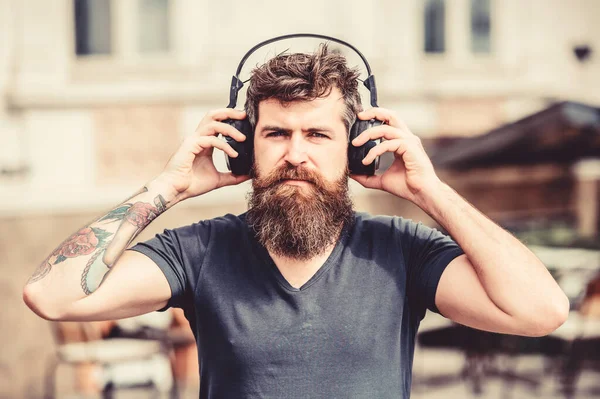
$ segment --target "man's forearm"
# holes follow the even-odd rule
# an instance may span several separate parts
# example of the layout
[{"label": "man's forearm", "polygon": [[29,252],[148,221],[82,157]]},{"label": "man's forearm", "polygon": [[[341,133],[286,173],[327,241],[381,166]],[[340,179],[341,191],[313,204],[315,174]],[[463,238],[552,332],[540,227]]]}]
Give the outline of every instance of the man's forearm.
[{"label": "man's forearm", "polygon": [[27,283],[26,289],[35,296],[55,306],[71,303],[92,293],[97,289],[120,256],[138,234],[154,219],[177,202],[176,195],[157,181],[153,180],[124,202],[106,214],[80,229],[60,244],[38,267]]},{"label": "man's forearm", "polygon": [[568,301],[542,262],[524,245],[516,238],[493,222],[465,200],[449,186],[442,183],[438,189],[420,197],[419,206],[448,231],[465,252],[474,268],[483,287],[490,298],[503,312],[519,320],[528,320],[562,313],[568,306]]}]

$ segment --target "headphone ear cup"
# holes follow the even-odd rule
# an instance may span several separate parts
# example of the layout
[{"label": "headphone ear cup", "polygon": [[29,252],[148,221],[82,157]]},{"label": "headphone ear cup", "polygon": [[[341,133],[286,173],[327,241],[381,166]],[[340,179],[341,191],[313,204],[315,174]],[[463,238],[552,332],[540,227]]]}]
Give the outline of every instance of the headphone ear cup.
[{"label": "headphone ear cup", "polygon": [[249,175],[252,167],[253,149],[253,129],[248,119],[239,120],[231,119],[227,119],[222,121],[222,122],[232,126],[246,136],[246,140],[242,142],[239,142],[228,136],[224,136],[226,141],[239,155],[235,158],[225,154],[227,167],[235,175]]},{"label": "headphone ear cup", "polygon": [[361,120],[357,118],[351,128],[349,136],[348,153],[348,162],[350,174],[373,176],[379,165],[379,157],[376,158],[371,164],[365,165],[362,162],[370,150],[378,144],[381,140],[369,140],[364,144],[358,147],[353,145],[352,141],[362,133],[367,130],[373,127],[382,125],[383,122],[375,119],[367,120]]}]

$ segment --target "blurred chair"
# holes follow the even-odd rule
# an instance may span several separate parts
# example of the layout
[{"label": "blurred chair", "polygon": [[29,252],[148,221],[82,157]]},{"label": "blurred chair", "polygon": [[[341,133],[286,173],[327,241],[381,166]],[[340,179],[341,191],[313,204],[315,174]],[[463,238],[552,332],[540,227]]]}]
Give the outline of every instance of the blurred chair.
[{"label": "blurred chair", "polygon": [[172,308],[173,321],[168,333],[170,342],[174,352],[173,367],[175,378],[178,388],[179,393],[183,395],[185,392],[185,397],[198,397],[199,385],[199,375],[200,371],[199,367],[198,352],[196,340],[189,323],[182,309]]},{"label": "blurred chair", "polygon": [[45,398],[54,398],[56,375],[59,366],[65,364],[80,370],[90,365],[96,365],[94,376],[103,397],[108,398],[112,397],[114,390],[125,387],[131,387],[150,386],[157,395],[161,396],[168,393],[172,396],[176,396],[170,359],[171,346],[157,339],[117,338],[103,339],[104,332],[96,324],[88,322],[74,322],[64,323],[50,323],[57,346],[56,356],[48,366],[45,381]]},{"label": "blurred chair", "polygon": [[478,381],[468,380],[473,377],[472,364],[469,354],[465,353],[461,326],[438,314],[428,311],[420,324],[415,342],[415,353],[413,367],[413,391],[417,392],[452,384],[471,383],[476,386]]},{"label": "blurred chair", "polygon": [[[504,377],[504,397],[509,397],[510,393],[516,382],[526,382],[529,388],[536,390],[546,381],[558,384],[558,393],[569,399],[575,397],[577,382],[585,363],[598,363],[599,357],[593,353],[600,353],[600,279],[594,280],[597,271],[587,266],[559,269],[550,269],[558,283],[569,298],[571,306],[569,316],[565,323],[556,330],[545,337],[533,338],[510,336],[502,336],[502,344],[503,352],[509,354],[510,367],[511,371]],[[544,362],[541,367],[527,368],[523,369],[523,362],[528,354],[543,356]],[[596,290],[592,289],[595,280],[598,285]],[[600,363],[595,368],[600,372]]]},{"label": "blurred chair", "polygon": [[600,395],[600,384],[592,388],[592,392],[579,392],[577,385],[582,373],[587,367],[600,374],[600,275],[596,275],[586,286],[582,301],[570,312],[568,320],[549,336],[559,339],[563,342],[563,353],[554,365],[554,369],[559,373],[560,381],[560,388],[565,398],[573,398],[578,394]]},{"label": "blurred chair", "polygon": [[425,354],[425,359],[430,358],[431,364],[435,366],[435,372],[424,372],[420,373],[416,369],[413,379],[416,390],[424,390],[457,384],[464,384],[467,390],[475,396],[483,395],[485,383],[494,377],[511,384],[506,384],[506,388],[503,393],[506,398],[509,394],[513,384],[518,382],[535,391],[539,385],[537,378],[538,373],[533,376],[526,373],[517,372],[518,355],[522,345],[521,337],[493,333],[479,330],[460,325],[433,313],[428,313],[419,329],[419,335],[417,340],[420,357],[424,355],[423,351],[425,347],[432,349],[429,354]]}]

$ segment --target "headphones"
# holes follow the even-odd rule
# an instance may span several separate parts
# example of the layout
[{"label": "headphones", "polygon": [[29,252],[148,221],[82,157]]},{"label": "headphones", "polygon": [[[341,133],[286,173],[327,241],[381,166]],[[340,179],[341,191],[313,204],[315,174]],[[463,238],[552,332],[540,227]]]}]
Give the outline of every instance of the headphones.
[{"label": "headphones", "polygon": [[[251,54],[261,47],[274,42],[292,38],[307,37],[324,39],[336,42],[350,48],[359,55],[366,67],[368,76],[363,82],[369,91],[371,106],[377,107],[377,91],[374,77],[371,72],[370,66],[364,56],[352,45],[344,41],[328,36],[316,34],[290,34],[272,38],[256,45],[247,52],[240,62],[232,79],[230,87],[230,100],[227,108],[235,108],[239,91],[243,86],[244,82],[239,79],[242,67]],[[369,140],[364,144],[357,147],[351,144],[352,140],[366,130],[384,123],[376,119],[364,120],[356,119],[350,129],[348,147],[348,165],[351,174],[374,175],[379,166],[379,157],[369,165],[364,165],[362,161],[369,151],[378,144],[379,140]],[[222,122],[233,126],[248,138],[244,142],[239,142],[225,135],[226,142],[239,154],[235,158],[225,155],[228,169],[235,175],[246,175],[250,174],[253,158],[253,148],[254,130],[247,118],[241,120],[227,119]]]}]

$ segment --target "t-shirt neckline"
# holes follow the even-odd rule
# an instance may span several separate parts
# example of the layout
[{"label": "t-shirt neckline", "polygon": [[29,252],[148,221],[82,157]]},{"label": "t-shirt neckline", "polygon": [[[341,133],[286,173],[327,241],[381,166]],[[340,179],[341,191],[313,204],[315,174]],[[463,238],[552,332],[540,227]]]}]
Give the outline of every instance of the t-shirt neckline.
[{"label": "t-shirt neckline", "polygon": [[348,240],[350,233],[350,229],[348,226],[344,227],[332,251],[325,261],[313,276],[299,288],[293,287],[283,275],[277,266],[266,248],[258,241],[252,228],[248,225],[244,213],[243,219],[246,226],[249,239],[263,264],[268,267],[278,284],[287,291],[297,293],[305,291],[318,281],[335,264]]}]

